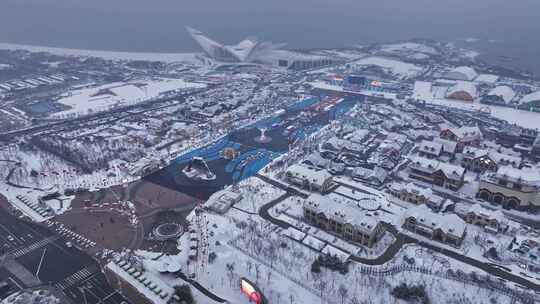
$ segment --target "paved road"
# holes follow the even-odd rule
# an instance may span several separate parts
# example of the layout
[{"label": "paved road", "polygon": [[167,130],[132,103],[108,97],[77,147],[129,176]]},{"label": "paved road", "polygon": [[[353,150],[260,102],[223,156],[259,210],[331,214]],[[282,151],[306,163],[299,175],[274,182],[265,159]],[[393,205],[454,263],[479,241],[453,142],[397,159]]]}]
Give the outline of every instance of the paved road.
[{"label": "paved road", "polygon": [[[8,274],[8,279],[19,282],[21,288],[29,287],[36,284],[27,284],[35,281],[55,287],[62,292],[75,303],[104,304],[111,304],[130,303],[125,298],[110,286],[101,271],[97,262],[83,252],[75,248],[68,248],[65,244],[65,240],[59,238],[50,230],[32,223],[20,220],[0,208],[0,246],[2,250],[0,260],[5,260],[3,254],[9,254],[8,259],[13,267],[8,267],[7,263],[0,265],[0,273]],[[35,280],[28,280],[27,275],[33,276]],[[80,288],[87,290],[83,292],[79,291]]]},{"label": "paved road", "polygon": [[190,284],[202,293],[211,299],[217,302],[223,303],[227,302],[226,300],[213,293],[207,289],[199,283],[198,282],[188,278],[186,275],[181,272],[178,272],[177,275],[182,279]]},{"label": "paved road", "polygon": [[[10,141],[21,136],[30,135],[39,132],[59,128],[68,129],[72,128],[72,124],[76,125],[80,125],[84,123],[95,121],[112,116],[116,114],[120,114],[120,116],[114,120],[122,119],[122,115],[129,111],[141,108],[142,110],[137,111],[136,113],[143,113],[149,111],[151,111],[169,106],[170,105],[163,105],[159,106],[159,104],[168,102],[174,100],[184,100],[184,98],[196,93],[188,93],[186,94],[182,94],[175,96],[157,99],[133,105],[131,105],[108,111],[101,112],[72,119],[51,122],[43,124],[32,126],[28,128],[2,133],[0,133],[0,141]],[[210,89],[214,86],[209,85],[206,89]],[[133,115],[131,112],[125,115]]]},{"label": "paved road", "polygon": [[[374,259],[368,259],[353,255],[351,256],[351,260],[358,263],[369,265],[381,265],[393,259],[398,253],[401,248],[406,244],[414,244],[439,253],[448,257],[459,261],[480,269],[490,274],[521,285],[533,290],[540,290],[540,285],[503,270],[495,265],[477,260],[467,256],[435,245],[405,234],[401,233],[393,226],[385,223],[387,230],[395,236],[396,240],[381,256]],[[269,214],[269,210],[287,198],[295,195],[298,192],[295,188],[294,191],[288,192],[264,205],[259,210],[259,216],[268,221],[284,229],[291,227],[293,226],[286,222],[276,218]],[[256,176],[266,181],[270,180],[272,184],[283,189],[289,189],[290,187],[282,185],[274,180],[258,175]]]},{"label": "paved road", "polygon": [[308,198],[306,197],[310,196],[300,191],[295,188],[291,187],[290,186],[270,178],[265,176],[258,173],[253,176],[255,176],[263,181],[268,183],[278,188],[283,190],[292,195],[299,196],[303,198]]}]

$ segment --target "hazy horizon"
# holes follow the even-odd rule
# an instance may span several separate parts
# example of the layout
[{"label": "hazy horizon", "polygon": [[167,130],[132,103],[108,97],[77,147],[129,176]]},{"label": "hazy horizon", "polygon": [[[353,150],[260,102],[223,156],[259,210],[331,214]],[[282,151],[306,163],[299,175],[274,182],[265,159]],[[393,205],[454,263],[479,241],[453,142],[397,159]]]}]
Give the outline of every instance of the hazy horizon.
[{"label": "hazy horizon", "polygon": [[277,0],[265,2],[238,0],[229,1],[225,4],[207,0],[184,2],[163,0],[158,3],[138,0],[92,1],[70,0],[5,0],[0,15],[0,41],[59,47],[132,51],[185,51],[197,49],[185,32],[184,25],[191,25],[226,43],[234,43],[248,36],[255,35],[262,39],[278,42],[286,42],[291,48],[314,48],[347,46],[358,44],[418,38],[430,38],[440,40],[452,40],[469,37],[510,41],[529,39],[540,40],[535,33],[540,34],[537,18],[540,10],[540,1],[527,0],[516,3],[500,0],[481,0],[474,2],[459,0],[434,4],[427,0],[414,0],[403,2],[384,0],[373,2],[346,0],[334,0],[331,5],[322,0],[294,1]]},{"label": "hazy horizon", "polygon": [[158,3],[139,0],[92,1],[71,0],[4,0],[0,14],[0,42],[83,49],[140,52],[182,52],[199,50],[184,30],[185,25],[193,26],[218,41],[229,44],[233,44],[248,36],[255,36],[262,40],[286,43],[289,48],[333,48],[417,38],[422,38],[449,41],[471,37],[487,40],[497,40],[503,43],[478,45],[485,52],[491,52],[494,58],[503,55],[516,58],[511,64],[540,74],[540,63],[536,56],[540,51],[540,27],[538,21],[540,1],[530,0],[515,2],[499,0],[458,0],[434,3],[428,0],[411,0],[406,2],[393,0],[366,1],[336,0],[330,3],[320,0],[302,0],[292,1],[276,0],[264,2],[243,0],[233,0],[226,3],[204,0],[183,2],[170,0],[163,0]]}]

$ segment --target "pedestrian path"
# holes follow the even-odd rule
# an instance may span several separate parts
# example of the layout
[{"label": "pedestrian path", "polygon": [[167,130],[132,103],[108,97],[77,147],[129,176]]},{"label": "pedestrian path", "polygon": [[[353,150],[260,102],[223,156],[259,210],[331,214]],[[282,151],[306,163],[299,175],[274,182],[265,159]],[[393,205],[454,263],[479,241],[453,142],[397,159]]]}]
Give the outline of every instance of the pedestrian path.
[{"label": "pedestrian path", "polygon": [[78,271],[61,281],[55,284],[55,287],[61,290],[65,290],[78,284],[94,275],[96,271],[95,267],[86,267]]},{"label": "pedestrian path", "polygon": [[16,258],[18,258],[36,250],[42,248],[55,241],[60,238],[57,236],[52,236],[40,240],[27,246],[20,248],[14,250],[9,253]]}]

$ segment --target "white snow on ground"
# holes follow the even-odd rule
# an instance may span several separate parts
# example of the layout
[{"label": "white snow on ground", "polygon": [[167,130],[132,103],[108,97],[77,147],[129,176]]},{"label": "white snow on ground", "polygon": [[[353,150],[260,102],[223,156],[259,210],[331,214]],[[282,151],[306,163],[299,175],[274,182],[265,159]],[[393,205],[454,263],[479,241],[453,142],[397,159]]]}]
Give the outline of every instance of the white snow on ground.
[{"label": "white snow on ground", "polygon": [[330,84],[322,81],[316,81],[314,82],[310,82],[309,84],[316,88],[333,91],[340,92],[347,92],[356,94],[360,94],[368,96],[374,96],[383,97],[389,99],[395,99],[397,95],[396,93],[380,92],[366,90],[354,91],[345,90],[342,86]]},{"label": "white snow on ground", "polygon": [[66,96],[57,101],[72,108],[71,109],[55,113],[54,116],[61,117],[70,114],[77,113],[82,115],[106,110],[112,107],[137,103],[154,98],[165,92],[180,89],[205,87],[205,84],[187,82],[182,79],[159,79],[155,80],[134,81],[129,83],[113,83],[97,87],[68,92]]},{"label": "white snow on ground", "polygon": [[256,213],[262,205],[276,198],[285,193],[286,192],[269,184],[263,181],[258,178],[249,178],[238,183],[237,186],[238,192],[242,194],[242,200],[234,205],[237,208],[249,212]]},{"label": "white snow on ground", "polygon": [[431,82],[421,81],[415,81],[413,89],[413,93],[412,97],[415,99],[424,100],[433,98],[432,88],[432,84]]},{"label": "white snow on ground", "polygon": [[425,101],[427,103],[462,109],[474,111],[478,111],[481,109],[489,109],[492,116],[501,119],[508,121],[510,123],[519,125],[526,128],[536,129],[540,127],[540,113],[525,111],[513,108],[481,104],[476,102],[472,104],[470,103],[440,99],[435,99],[429,100],[429,99]]},{"label": "white snow on ground", "polygon": [[[85,188],[90,189],[106,188],[126,182],[133,179],[126,170],[121,170],[117,162],[111,162],[110,170],[99,170],[89,174],[81,174],[76,168],[55,156],[48,153],[29,150],[22,150],[14,146],[10,146],[0,151],[0,188],[2,193],[12,205],[34,220],[40,222],[50,218],[55,214],[61,214],[70,209],[73,196],[61,196],[57,199],[45,200],[41,205],[39,198],[58,191],[61,195],[67,189]],[[39,213],[48,210],[54,213],[45,215]],[[13,184],[8,184],[7,175],[12,171],[9,181]]]},{"label": "white snow on ground", "polygon": [[33,52],[47,52],[53,54],[66,56],[97,57],[109,60],[137,60],[152,61],[171,62],[186,61],[188,62],[197,61],[197,57],[198,53],[155,53],[133,52],[120,52],[114,51],[92,50],[62,48],[38,46],[18,44],[0,43],[0,49],[15,50],[25,50]]},{"label": "white snow on ground", "polygon": [[422,67],[412,64],[392,59],[381,57],[371,56],[373,57],[367,57],[353,62],[352,65],[365,66],[369,66],[371,65],[380,67],[388,70],[392,74],[402,78],[402,77],[407,78],[413,77],[419,75],[423,71]]},{"label": "white snow on ground", "polygon": [[[152,277],[151,279],[154,284],[158,285],[161,290],[168,296],[163,298],[162,298],[138,280],[131,274],[123,269],[113,262],[110,262],[105,266],[112,271],[123,280],[125,281],[138,291],[138,292],[151,301],[155,304],[165,304],[174,292],[173,287],[166,284],[158,278]],[[142,275],[146,276],[145,274]]]},{"label": "white snow on ground", "polygon": [[397,53],[405,51],[410,52],[410,51],[428,54],[432,54],[434,55],[439,53],[432,47],[423,44],[411,42],[406,42],[404,43],[388,44],[382,45],[381,50],[385,52],[392,53]]}]

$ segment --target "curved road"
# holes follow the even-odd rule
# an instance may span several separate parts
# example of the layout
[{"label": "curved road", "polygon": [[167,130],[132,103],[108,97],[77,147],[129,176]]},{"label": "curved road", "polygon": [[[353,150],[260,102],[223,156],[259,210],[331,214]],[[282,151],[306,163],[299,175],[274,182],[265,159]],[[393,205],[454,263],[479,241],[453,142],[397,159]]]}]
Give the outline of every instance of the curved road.
[{"label": "curved road", "polygon": [[[385,224],[387,230],[395,236],[396,240],[382,255],[374,259],[368,259],[352,255],[351,260],[358,263],[369,265],[381,265],[389,261],[394,258],[402,247],[406,244],[414,244],[439,253],[453,259],[467,264],[480,269],[490,274],[537,291],[540,291],[540,285],[506,271],[490,263],[486,263],[448,249],[442,248],[435,245],[413,237],[399,232],[393,225]],[[271,181],[269,183],[288,192],[264,205],[259,210],[259,216],[268,221],[282,228],[286,229],[293,226],[286,222],[276,218],[270,215],[269,210],[287,198],[302,193],[297,190],[281,183],[261,175],[256,176],[265,181]]]}]

